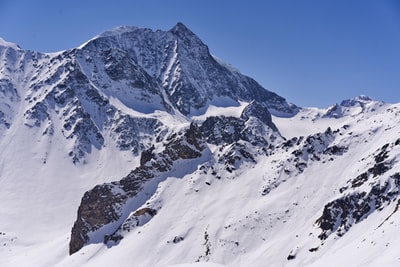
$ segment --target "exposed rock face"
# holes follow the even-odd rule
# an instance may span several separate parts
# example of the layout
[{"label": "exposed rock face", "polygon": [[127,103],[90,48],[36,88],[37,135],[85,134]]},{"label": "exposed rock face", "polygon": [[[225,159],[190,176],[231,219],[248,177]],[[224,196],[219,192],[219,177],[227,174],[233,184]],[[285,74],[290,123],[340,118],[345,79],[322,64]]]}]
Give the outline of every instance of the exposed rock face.
[{"label": "exposed rock face", "polygon": [[341,106],[339,104],[335,104],[329,108],[323,116],[323,118],[339,118],[343,116],[343,112]]},{"label": "exposed rock face", "polygon": [[382,185],[378,183],[373,185],[368,192],[362,191],[358,191],[344,196],[326,204],[324,208],[323,213],[320,218],[316,222],[323,232],[318,236],[322,241],[330,235],[334,233],[338,236],[342,236],[355,224],[367,218],[370,214],[376,210],[380,210],[391,203],[389,202],[396,200],[399,195],[399,182],[400,174],[398,172],[392,176]]},{"label": "exposed rock face", "polygon": [[374,108],[369,109],[369,104],[374,103],[373,99],[367,96],[363,95],[350,99],[344,100],[339,104],[335,104],[328,108],[324,114],[321,116],[324,118],[342,118],[343,116],[350,115],[361,114],[359,113],[365,112],[374,111]]},{"label": "exposed rock face", "polygon": [[243,120],[238,118],[232,117],[225,117],[221,116],[219,117],[209,117],[202,123],[201,127],[201,131],[206,138],[207,142],[213,144],[220,145],[226,143],[230,144],[241,139],[247,138],[242,134],[245,125]]},{"label": "exposed rock face", "polygon": [[296,176],[302,173],[311,165],[317,162],[324,162],[332,161],[341,156],[348,151],[348,147],[332,144],[337,136],[341,136],[339,130],[332,131],[332,128],[328,128],[323,132],[319,133],[307,136],[307,137],[302,136],[293,138],[280,143],[279,145],[274,146],[269,154],[278,154],[284,151],[290,155],[285,158],[281,158],[275,163],[277,164],[280,176],[268,180],[266,184],[262,187],[261,192],[262,195],[267,195],[290,177]]},{"label": "exposed rock face", "polygon": [[154,209],[148,208],[144,208],[138,210],[128,217],[124,222],[115,232],[110,235],[105,235],[104,239],[104,243],[108,245],[111,245],[118,244],[118,242],[124,238],[124,234],[131,231],[134,228],[142,226],[152,219],[157,213],[158,212]]},{"label": "exposed rock face", "polygon": [[[168,32],[158,31],[154,32],[148,29],[143,29],[132,27],[122,27],[104,33],[85,44],[79,52],[82,58],[91,58],[84,62],[89,68],[98,70],[98,75],[103,68],[110,78],[117,81],[126,80],[136,88],[143,88],[147,91],[165,98],[163,99],[164,103],[168,102],[185,115],[189,115],[195,111],[207,106],[209,101],[219,97],[227,97],[234,101],[246,101],[250,102],[255,99],[269,108],[283,114],[294,114],[298,108],[292,104],[288,104],[285,99],[272,92],[267,91],[252,79],[237,72],[216,61],[210,54],[207,46],[192,32],[183,23],[179,23]],[[97,66],[98,54],[104,54],[100,60],[105,66]],[[161,88],[165,93],[161,93]]]},{"label": "exposed rock face", "polygon": [[369,156],[372,167],[368,168],[367,170],[356,177],[348,181],[348,185],[339,189],[343,196],[328,203],[324,207],[323,213],[316,223],[322,231],[318,237],[322,240],[327,238],[335,232],[337,236],[341,236],[347,232],[353,225],[367,218],[373,212],[377,210],[381,210],[392,202],[397,200],[400,193],[400,173],[388,174],[396,161],[390,156],[392,150],[400,144],[398,140],[395,142],[386,144],[376,151],[373,155]]},{"label": "exposed rock face", "polygon": [[[153,259],[145,259],[148,267],[166,263],[164,255],[179,255],[181,246],[188,248],[186,257],[176,260],[195,261],[219,261],[234,265],[240,264],[244,254],[269,258],[272,252],[276,264],[284,265],[288,259],[295,265],[309,262],[306,253],[329,255],[330,246],[350,229],[372,218],[375,230],[399,230],[393,221],[398,218],[400,191],[400,139],[396,140],[400,129],[400,106],[378,102],[364,96],[344,101],[327,109],[299,109],[281,97],[262,88],[258,83],[210,55],[208,48],[197,36],[179,22],[174,28],[168,31],[155,31],[130,27],[121,27],[101,34],[78,48],[57,53],[47,54],[25,51],[16,46],[0,41],[0,178],[9,182],[1,189],[7,194],[0,194],[2,201],[22,206],[18,200],[20,191],[15,189],[13,201],[8,199],[9,188],[29,187],[37,179],[34,189],[50,186],[52,191],[36,203],[54,199],[54,192],[65,192],[69,199],[82,199],[78,208],[62,204],[64,219],[73,207],[78,213],[71,232],[69,252],[74,254],[87,244],[102,243],[109,247],[141,234],[140,239],[150,241],[139,245],[147,250],[156,246],[160,253]],[[18,169],[19,155],[37,172],[29,183],[21,180],[13,184],[25,170]],[[53,179],[57,169],[61,162],[75,175],[61,175],[59,189]],[[283,254],[275,250],[259,250],[260,246],[270,247],[276,242],[279,249],[291,244]],[[119,173],[116,181],[95,185],[100,179],[108,181],[113,171]],[[151,235],[166,231],[161,242]],[[199,209],[188,218],[183,217],[196,205]],[[304,227],[296,228],[299,218],[304,219]],[[262,259],[253,259],[256,266],[265,264]],[[76,196],[83,186],[87,191],[83,196]],[[52,219],[55,210],[46,209]],[[136,256],[141,253],[140,249],[130,253]],[[12,232],[9,221],[6,232]],[[32,205],[26,205],[22,210],[27,211]],[[22,214],[12,209],[11,215]],[[109,253],[98,253],[100,258]],[[290,117],[285,120],[277,115]]]},{"label": "exposed rock face", "polygon": [[156,154],[153,147],[143,153],[142,160],[142,165],[134,170],[128,175],[119,181],[106,184],[98,185],[91,190],[85,193],[79,206],[77,219],[72,229],[70,244],[70,254],[75,253],[86,244],[92,242],[101,242],[118,241],[122,238],[121,231],[129,229],[141,221],[140,216],[147,212],[151,217],[156,214],[156,210],[148,209],[137,210],[133,216],[127,217],[134,207],[142,205],[143,200],[138,199],[138,195],[144,190],[147,182],[153,179],[160,179],[164,173],[170,171],[172,167],[177,160],[187,160],[199,158],[206,147],[200,133],[199,127],[192,123],[189,128],[181,132],[170,134],[162,146],[163,150]]},{"label": "exposed rock face", "polygon": [[85,193],[82,199],[82,203],[79,207],[78,212],[78,218],[72,229],[70,245],[70,254],[74,253],[90,240],[89,232],[93,232],[110,223],[118,220],[121,213],[121,208],[118,203],[122,203],[126,200],[126,196],[122,195],[116,196],[113,192],[113,188],[117,188],[117,184],[108,184],[106,185],[99,185],[92,189],[92,190]]},{"label": "exposed rock face", "polygon": [[230,145],[225,149],[223,154],[217,159],[219,163],[224,165],[227,172],[231,173],[236,170],[240,169],[241,165],[246,162],[248,163],[252,163],[252,164],[256,163],[255,156],[249,150],[249,146],[247,142],[239,141],[240,142],[235,142]]},{"label": "exposed rock face", "polygon": [[[70,248],[71,254],[77,251],[85,244],[92,242],[103,242],[106,235],[109,240],[118,241],[120,234],[115,234],[127,218],[126,210],[135,205],[135,199],[144,189],[148,181],[160,178],[162,173],[170,172],[175,161],[199,158],[206,147],[205,142],[221,145],[232,144],[221,158],[219,162],[226,162],[227,170],[231,171],[243,161],[255,162],[254,157],[246,149],[247,143],[254,145],[267,145],[279,134],[271,119],[269,108],[282,114],[295,114],[297,107],[288,103],[281,97],[264,89],[253,80],[216,61],[210,54],[207,46],[194,34],[179,22],[174,28],[167,32],[129,27],[123,27],[101,34],[78,49],[67,52],[71,73],[60,67],[51,80],[56,81],[64,72],[68,79],[56,85],[49,95],[47,102],[42,102],[27,113],[36,126],[51,119],[49,112],[49,101],[53,102],[65,111],[63,113],[66,118],[64,125],[65,137],[77,140],[76,144],[70,155],[74,163],[80,162],[93,146],[100,150],[104,144],[105,134],[104,129],[110,129],[109,134],[116,144],[121,150],[130,150],[136,154],[141,153],[140,166],[120,181],[97,186],[84,194],[78,213],[78,217],[73,227]],[[172,113],[176,111],[188,116],[204,108],[216,98],[228,98],[235,102],[242,101],[252,102],[245,108],[240,118],[228,117],[210,117],[198,127],[194,123],[184,132],[173,132],[167,135],[161,133],[165,127],[158,119],[132,117],[117,110],[109,100],[111,96],[116,98],[129,108],[142,113],[150,113],[157,109]],[[162,142],[162,149],[154,143],[157,135],[157,142]],[[136,222],[137,217],[132,217],[131,222]],[[95,103],[89,108],[88,103]],[[55,62],[62,60],[56,57]]]},{"label": "exposed rock face", "polygon": [[135,155],[139,155],[143,151],[149,148],[149,145],[156,135],[157,137],[163,128],[163,124],[159,120],[151,118],[135,118],[118,112],[114,115],[115,121],[110,127],[110,134],[112,138],[120,149],[123,150],[132,151]]},{"label": "exposed rock face", "polygon": [[[79,48],[52,54],[45,54],[22,50],[15,46],[0,47],[0,57],[4,59],[1,64],[2,76],[0,80],[0,124],[4,130],[10,128],[12,119],[16,112],[15,108],[21,101],[27,104],[24,113],[24,123],[27,127],[48,128],[42,130],[47,134],[57,131],[72,143],[67,153],[74,164],[85,163],[85,155],[90,154],[93,149],[101,150],[110,136],[114,145],[123,150],[130,150],[135,156],[150,147],[154,136],[162,127],[162,123],[154,119],[126,114],[126,109],[146,114],[152,113],[158,110],[173,114],[177,112],[190,116],[206,109],[210,102],[219,98],[227,98],[232,102],[257,100],[259,104],[243,115],[247,118],[251,113],[273,128],[267,108],[280,113],[288,115],[296,113],[299,109],[279,96],[262,88],[257,82],[217,61],[210,54],[208,48],[197,36],[180,22],[174,28],[169,31],[155,31],[131,27],[121,27],[104,33],[87,42]],[[61,131],[53,127],[60,119],[63,125]],[[125,107],[121,110],[117,103],[122,103]],[[14,68],[20,70],[15,78]],[[262,106],[262,111],[255,111]],[[26,97],[21,99],[20,93]]]},{"label": "exposed rock face", "polygon": [[[123,237],[123,233],[141,224],[141,219],[134,215],[127,218],[127,212],[133,204],[138,195],[143,192],[147,182],[162,176],[163,173],[168,173],[177,160],[187,160],[199,158],[207,147],[205,142],[227,146],[219,159],[220,163],[225,165],[226,171],[230,173],[239,168],[243,162],[256,163],[254,156],[247,148],[251,142],[259,138],[260,142],[252,144],[258,147],[273,141],[275,137],[271,139],[263,132],[253,132],[246,128],[249,121],[270,130],[271,135],[278,135],[267,110],[253,111],[251,105],[241,118],[227,117],[211,117],[207,119],[199,126],[193,123],[185,131],[173,132],[165,137],[162,146],[162,150],[153,146],[142,152],[140,162],[141,166],[132,171],[129,175],[120,180],[109,184],[99,185],[84,194],[78,212],[78,216],[71,233],[70,254],[74,253],[87,243],[96,242],[104,242],[108,244],[118,243]],[[151,218],[157,211],[149,213]],[[256,118],[255,122],[250,118]],[[269,128],[270,124],[274,129]]]},{"label": "exposed rock face", "polygon": [[272,121],[271,114],[268,109],[265,105],[253,100],[250,104],[246,106],[241,115],[241,119],[247,120],[251,117],[254,117],[258,119],[264,124],[275,131],[279,131],[275,125]]},{"label": "exposed rock face", "polygon": [[254,101],[247,105],[239,118],[222,116],[215,117],[217,116],[208,117],[200,126],[201,131],[207,142],[215,145],[230,144],[242,140],[250,143],[254,145],[267,146],[271,140],[271,136],[267,133],[274,133],[278,135],[278,131],[271,118],[271,115],[265,106],[257,102]]}]

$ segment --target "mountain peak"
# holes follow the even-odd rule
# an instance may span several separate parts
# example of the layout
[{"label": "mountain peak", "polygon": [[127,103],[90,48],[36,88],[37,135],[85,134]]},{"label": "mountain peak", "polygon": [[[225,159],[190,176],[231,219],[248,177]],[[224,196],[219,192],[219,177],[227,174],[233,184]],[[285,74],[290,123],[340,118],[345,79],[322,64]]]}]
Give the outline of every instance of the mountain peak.
[{"label": "mountain peak", "polygon": [[[227,97],[235,101],[244,101],[249,102],[255,99],[267,105],[268,109],[276,115],[278,111],[283,114],[293,114],[297,107],[291,107],[284,98],[266,90],[252,79],[220,64],[211,56],[207,45],[202,42],[200,38],[182,23],[178,22],[170,31],[156,31],[128,26],[118,27],[104,33],[81,46],[86,48],[86,53],[91,54],[93,58],[98,58],[97,62],[107,61],[107,71],[113,73],[113,77],[128,78],[139,69],[148,74],[146,81],[153,79],[153,83],[146,82],[142,84],[155,84],[162,80],[160,86],[165,93],[160,95],[167,97],[166,101],[179,110],[182,114],[190,116],[206,110],[210,102],[221,97]],[[109,52],[116,49],[122,54],[118,56]],[[131,75],[122,74],[128,72],[131,68]],[[161,50],[164,57],[158,57]],[[101,57],[102,53],[109,54]]]},{"label": "mountain peak", "polygon": [[190,37],[194,37],[200,40],[196,35],[196,34],[191,31],[188,27],[181,22],[179,22],[169,31],[172,33],[181,38],[192,36]]},{"label": "mountain peak", "polygon": [[343,100],[340,105],[346,107],[348,107],[358,105],[362,105],[367,103],[370,102],[374,101],[371,97],[364,95],[360,95],[351,99]]},{"label": "mountain peak", "polygon": [[177,22],[177,24],[169,31],[174,32],[189,32],[187,31],[191,32],[189,28],[181,22]]},{"label": "mountain peak", "polygon": [[[297,108],[275,93],[266,90],[253,79],[233,70],[210,55],[206,45],[183,24],[179,23],[170,31],[156,31],[128,26],[121,26],[97,36],[80,49],[48,54],[21,50],[13,44],[0,39],[0,214],[4,215],[0,225],[0,266],[42,266],[44,261],[60,267],[71,267],[115,264],[126,267],[135,259],[136,266],[156,266],[189,262],[222,262],[228,266],[242,266],[244,261],[252,266],[265,266],[265,262],[272,262],[279,266],[307,264],[317,266],[331,265],[333,256],[340,259],[342,263],[397,266],[400,194],[400,104],[383,104],[363,95],[346,101],[342,106],[337,104],[329,110]],[[21,221],[21,214],[30,219]],[[155,249],[151,258],[147,252]]]},{"label": "mountain peak", "polygon": [[356,97],[356,99],[368,101],[371,101],[374,100],[370,97],[366,95],[360,95]]}]

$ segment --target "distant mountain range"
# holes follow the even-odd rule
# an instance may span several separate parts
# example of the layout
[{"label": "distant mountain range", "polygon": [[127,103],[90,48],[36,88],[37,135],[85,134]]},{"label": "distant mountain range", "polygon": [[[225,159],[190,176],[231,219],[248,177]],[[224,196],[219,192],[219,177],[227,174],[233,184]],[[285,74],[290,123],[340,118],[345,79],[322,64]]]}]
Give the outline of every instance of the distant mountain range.
[{"label": "distant mountain range", "polygon": [[230,266],[359,266],[393,266],[400,262],[397,252],[400,196],[400,104],[386,104],[361,95],[324,109],[298,107],[211,55],[207,46],[181,22],[168,31],[157,31],[127,26],[119,27],[100,34],[77,48],[55,53],[43,53],[23,50],[19,46],[0,39],[0,213],[0,266],[7,266],[142,266],[169,266],[174,264],[204,262]]}]

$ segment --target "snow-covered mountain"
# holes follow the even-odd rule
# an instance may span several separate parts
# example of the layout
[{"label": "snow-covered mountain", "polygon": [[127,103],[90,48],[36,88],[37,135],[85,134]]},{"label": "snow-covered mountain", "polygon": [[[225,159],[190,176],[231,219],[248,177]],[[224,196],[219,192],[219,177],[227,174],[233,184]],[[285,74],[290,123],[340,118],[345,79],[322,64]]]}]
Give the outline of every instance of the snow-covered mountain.
[{"label": "snow-covered mountain", "polygon": [[397,253],[399,222],[400,168],[398,164],[400,149],[400,104],[387,104],[362,96],[333,105],[326,109],[300,108],[288,102],[282,97],[261,87],[258,83],[211,55],[206,45],[181,22],[167,32],[124,26],[102,33],[75,49],[49,54],[23,50],[18,46],[0,39],[0,216],[0,266],[108,266],[115,263],[124,266],[170,266],[174,264],[204,262],[212,266],[278,266],[397,265],[400,261]]}]

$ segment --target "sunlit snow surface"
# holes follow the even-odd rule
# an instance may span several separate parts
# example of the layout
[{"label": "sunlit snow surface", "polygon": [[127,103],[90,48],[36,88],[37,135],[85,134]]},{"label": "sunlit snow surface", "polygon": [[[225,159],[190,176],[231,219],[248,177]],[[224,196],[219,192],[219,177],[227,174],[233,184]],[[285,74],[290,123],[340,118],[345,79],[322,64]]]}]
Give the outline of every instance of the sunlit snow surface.
[{"label": "sunlit snow surface", "polygon": [[[399,221],[398,212],[381,229],[377,228],[394,208],[389,208],[379,213],[372,214],[365,223],[361,222],[338,240],[328,240],[322,247],[317,236],[319,232],[313,224],[321,212],[324,204],[338,195],[337,189],[359,172],[363,165],[358,159],[362,159],[387,142],[396,139],[400,131],[399,117],[387,110],[398,110],[398,106],[376,105],[374,112],[336,119],[330,118],[315,118],[323,110],[305,109],[293,118],[273,118],[285,138],[324,131],[328,125],[334,130],[347,123],[352,131],[343,132],[343,137],[335,142],[349,143],[352,150],[326,165],[312,164],[301,175],[282,177],[279,186],[265,197],[259,192],[270,178],[277,175],[277,167],[273,164],[289,156],[284,152],[257,158],[257,165],[244,166],[233,176],[220,179],[197,172],[179,177],[171,177],[159,184],[155,194],[148,200],[151,205],[161,207],[158,214],[146,225],[129,233],[118,246],[108,248],[101,244],[88,245],[74,255],[68,256],[69,235],[82,194],[96,183],[116,179],[129,171],[114,152],[105,150],[91,156],[87,165],[77,168],[64,159],[57,144],[52,148],[46,164],[41,163],[41,153],[47,144],[39,139],[34,147],[23,143],[40,137],[34,130],[19,131],[11,138],[3,139],[1,145],[7,155],[7,160],[1,162],[1,233],[0,238],[2,246],[0,253],[1,266],[185,266],[330,266],[345,265],[394,266],[400,261],[397,252]],[[209,237],[211,255],[205,257],[205,232]],[[211,260],[219,264],[204,263],[177,265],[186,262],[199,261]],[[298,254],[293,262],[285,259],[293,249]],[[183,241],[175,244],[171,241],[176,236],[184,237]],[[320,245],[319,250],[311,253],[307,250]],[[214,112],[222,110],[210,107],[210,112]],[[237,114],[230,108],[229,115]],[[134,160],[129,166],[135,166]]]},{"label": "sunlit snow surface", "polygon": [[206,263],[208,262],[204,263],[205,262],[201,263],[192,263],[186,264],[170,265],[164,267],[223,267],[223,265],[212,263]]},{"label": "sunlit snow surface", "polygon": [[[131,230],[117,246],[109,247],[101,243],[87,245],[71,256],[67,255],[71,232],[83,194],[98,184],[118,180],[139,165],[139,156],[117,149],[106,136],[103,149],[94,149],[85,158],[85,164],[74,165],[66,152],[75,144],[60,134],[51,138],[43,133],[47,126],[33,127],[34,122],[24,119],[25,102],[10,97],[0,99],[1,110],[6,111],[3,118],[14,121],[9,129],[5,126],[0,129],[0,267],[30,266],[35,267],[53,266],[64,267],[139,266],[176,267],[261,266],[397,266],[400,262],[398,251],[400,240],[400,215],[395,211],[396,201],[389,203],[383,210],[371,213],[367,219],[356,224],[342,237],[333,235],[323,242],[318,237],[321,231],[315,223],[322,213],[325,204],[343,195],[338,190],[369,167],[371,155],[386,144],[395,142],[400,136],[400,105],[391,105],[359,98],[354,105],[348,103],[334,116],[325,116],[330,109],[305,108],[291,118],[272,117],[282,137],[275,140],[275,150],[267,155],[252,147],[256,163],[245,162],[237,169],[231,172],[226,171],[224,164],[218,161],[220,155],[230,147],[210,145],[208,152],[195,162],[208,167],[212,166],[216,174],[202,171],[200,166],[177,165],[163,181],[154,185],[154,194],[149,195],[145,205],[159,211],[148,223]],[[247,103],[236,103],[223,98],[216,99],[203,110],[198,110],[188,118],[178,113],[173,116],[161,108],[157,98],[150,99],[151,108],[127,97],[122,83],[119,94],[102,91],[120,111],[135,116],[158,119],[175,131],[188,126],[191,120],[200,122],[211,116],[228,116],[239,117]],[[302,173],[297,172],[292,163],[295,148],[283,148],[282,143],[292,138],[326,132],[328,127],[338,132],[331,144],[349,147],[347,152],[331,160],[327,157],[317,161],[310,161]],[[398,147],[391,152],[395,164],[388,174],[400,172],[399,159],[400,152]],[[45,97],[38,91],[21,91],[17,91],[22,99]],[[62,132],[62,121],[53,120],[53,131],[58,133]],[[15,66],[4,66],[3,71],[24,67],[23,62],[14,62]],[[18,50],[14,45],[0,40],[0,44]],[[45,80],[47,73],[42,73],[36,78]],[[54,119],[60,115],[55,111],[50,111]],[[14,57],[14,52],[8,52],[5,57]],[[294,259],[288,261],[288,255],[295,255]],[[57,57],[56,52],[47,58]],[[81,66],[89,72],[89,66]],[[8,78],[19,79],[11,74]],[[272,189],[266,194],[265,188]]]}]

